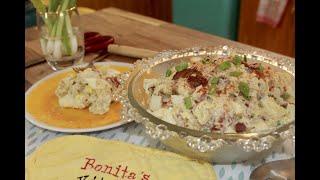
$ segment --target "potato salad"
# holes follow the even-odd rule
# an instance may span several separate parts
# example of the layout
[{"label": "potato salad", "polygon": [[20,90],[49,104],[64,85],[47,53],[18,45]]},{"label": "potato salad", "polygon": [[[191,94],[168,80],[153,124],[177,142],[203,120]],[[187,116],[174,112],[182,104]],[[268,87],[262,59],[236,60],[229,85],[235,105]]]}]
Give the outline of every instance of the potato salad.
[{"label": "potato salad", "polygon": [[217,56],[210,56],[206,57],[193,57],[188,61],[183,61],[179,64],[170,68],[159,78],[149,79],[144,79],[144,90],[149,95],[148,111],[157,117],[169,123],[191,129],[209,132],[238,133],[257,132],[268,130],[280,126],[294,120],[295,105],[294,90],[294,79],[292,75],[282,70],[257,62],[249,62],[245,56],[231,56],[227,57]]},{"label": "potato salad", "polygon": [[117,76],[120,72],[113,70],[101,71],[90,68],[85,69],[85,70],[75,74],[76,75],[69,76],[61,80],[55,92],[59,99],[59,106],[67,108],[75,108],[79,109],[88,108],[90,113],[97,114],[103,114],[108,112],[110,104],[114,101],[112,95],[117,89],[120,84],[119,83]]}]

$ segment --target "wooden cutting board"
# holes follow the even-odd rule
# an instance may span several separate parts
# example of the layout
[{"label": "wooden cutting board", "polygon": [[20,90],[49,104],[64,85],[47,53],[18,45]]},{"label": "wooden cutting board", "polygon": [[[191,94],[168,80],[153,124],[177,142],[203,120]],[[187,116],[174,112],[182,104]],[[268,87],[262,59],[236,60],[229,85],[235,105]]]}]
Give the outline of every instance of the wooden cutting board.
[{"label": "wooden cutting board", "polygon": [[30,41],[25,41],[25,67],[29,66],[29,65],[40,61],[43,62],[45,61],[42,54],[39,40],[34,40]]}]

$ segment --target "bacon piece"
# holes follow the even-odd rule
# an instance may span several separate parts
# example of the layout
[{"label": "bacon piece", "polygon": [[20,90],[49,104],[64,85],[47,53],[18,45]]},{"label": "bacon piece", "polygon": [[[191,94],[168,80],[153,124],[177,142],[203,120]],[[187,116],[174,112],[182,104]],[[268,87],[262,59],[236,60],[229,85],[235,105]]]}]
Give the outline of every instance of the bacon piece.
[{"label": "bacon piece", "polygon": [[235,126],[235,130],[238,134],[239,133],[246,131],[246,125],[244,123],[238,122]]},{"label": "bacon piece", "polygon": [[173,75],[173,80],[176,80],[180,78],[187,78],[192,75],[196,75],[194,76],[201,75],[202,77],[202,73],[196,69],[194,68],[190,69],[192,68],[188,68],[181,71],[177,72],[176,72],[174,76]]},{"label": "bacon piece", "polygon": [[176,80],[180,78],[187,78],[187,81],[190,86],[190,87],[195,88],[201,85],[204,86],[206,86],[208,84],[208,80],[204,77],[203,76],[201,72],[194,68],[187,68],[189,69],[185,69],[174,74],[176,75],[173,76],[173,80]]},{"label": "bacon piece", "polygon": [[208,80],[201,75],[197,75],[195,76],[189,76],[187,80],[187,81],[190,86],[190,87],[195,88],[201,85],[204,87],[205,86],[208,84]]}]

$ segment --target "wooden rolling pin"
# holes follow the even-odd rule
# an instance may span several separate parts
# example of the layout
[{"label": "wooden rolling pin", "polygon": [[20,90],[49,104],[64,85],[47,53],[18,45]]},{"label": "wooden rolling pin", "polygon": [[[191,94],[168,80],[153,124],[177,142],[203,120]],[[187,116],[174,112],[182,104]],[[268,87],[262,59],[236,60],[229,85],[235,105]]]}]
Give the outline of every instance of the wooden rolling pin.
[{"label": "wooden rolling pin", "polygon": [[110,44],[108,47],[108,52],[112,54],[115,54],[129,57],[138,58],[143,58],[150,57],[154,56],[158,52],[146,49],[138,48],[127,46],[114,44]]},{"label": "wooden rolling pin", "polygon": [[154,56],[154,55],[158,52],[145,49],[138,48],[127,46],[115,44],[115,40],[114,37],[106,35],[102,36],[100,33],[96,32],[87,32],[84,34],[85,44],[85,50],[86,54],[89,53],[94,53],[107,50],[108,53],[120,55],[130,57],[138,58],[142,58]]}]

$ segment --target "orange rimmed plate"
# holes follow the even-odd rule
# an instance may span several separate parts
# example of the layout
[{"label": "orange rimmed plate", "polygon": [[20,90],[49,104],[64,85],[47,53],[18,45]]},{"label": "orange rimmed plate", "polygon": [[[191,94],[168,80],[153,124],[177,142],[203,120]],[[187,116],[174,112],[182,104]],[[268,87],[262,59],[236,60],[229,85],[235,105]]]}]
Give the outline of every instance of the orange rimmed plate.
[{"label": "orange rimmed plate", "polygon": [[[69,75],[75,72],[70,68],[67,69],[55,72],[47,76],[36,83],[31,87],[28,90],[25,94],[25,116],[28,121],[37,126],[46,129],[54,131],[70,133],[77,133],[90,132],[104,130],[120,126],[128,122],[120,119],[121,105],[119,102],[112,103],[108,112],[102,115],[96,115],[89,112],[87,108],[83,109],[63,108],[58,105],[58,97],[54,94],[60,80]],[[116,62],[101,62],[96,64],[97,68],[102,69],[113,69],[122,72],[128,71],[132,66],[132,64]]]}]

